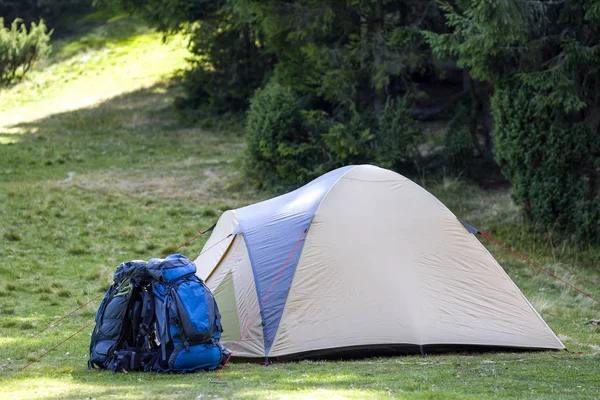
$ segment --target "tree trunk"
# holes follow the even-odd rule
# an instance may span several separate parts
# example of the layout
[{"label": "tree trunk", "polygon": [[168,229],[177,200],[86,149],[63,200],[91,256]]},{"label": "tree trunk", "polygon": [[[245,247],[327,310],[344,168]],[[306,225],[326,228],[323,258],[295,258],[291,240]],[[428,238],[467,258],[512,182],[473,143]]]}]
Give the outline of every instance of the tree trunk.
[{"label": "tree trunk", "polygon": [[[380,40],[384,20],[383,15],[383,0],[376,0],[375,4],[372,36],[374,40]],[[376,115],[380,115],[385,99],[385,87],[376,88],[375,89],[375,94],[373,104]],[[374,46],[374,68],[377,72],[382,66],[382,58],[378,46]]]},{"label": "tree trunk", "polygon": [[478,112],[480,101],[477,91],[477,85],[475,80],[468,74],[469,79],[470,103],[469,124],[470,132],[474,149],[477,151],[479,156],[481,156],[484,154],[483,150],[480,145],[477,135],[478,127]]},{"label": "tree trunk", "polygon": [[[359,13],[354,10],[351,14],[353,33],[362,40],[363,34],[363,19]],[[355,96],[354,101],[357,109],[360,109],[365,85],[361,76],[360,75],[356,85]],[[365,67],[364,62],[364,58],[361,58],[360,65],[360,69],[364,70]]]},{"label": "tree trunk", "polygon": [[493,118],[491,114],[491,99],[490,101],[489,91],[487,91],[486,96],[483,101],[483,120],[485,140],[485,150],[489,153],[491,153],[493,149],[493,139],[492,135],[493,129]]},{"label": "tree trunk", "polygon": [[244,63],[244,81],[247,82],[250,80],[250,72],[249,67],[251,63],[252,52],[252,48],[251,35],[250,28],[248,24],[244,24],[242,31],[243,38],[244,56],[243,65]]}]

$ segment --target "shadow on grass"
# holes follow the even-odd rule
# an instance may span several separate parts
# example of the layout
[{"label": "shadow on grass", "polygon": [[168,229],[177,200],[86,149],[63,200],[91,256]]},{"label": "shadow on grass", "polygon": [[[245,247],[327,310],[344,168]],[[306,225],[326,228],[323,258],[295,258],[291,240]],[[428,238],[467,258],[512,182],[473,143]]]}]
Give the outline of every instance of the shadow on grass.
[{"label": "shadow on grass", "polygon": [[184,119],[175,108],[174,99],[180,92],[177,80],[171,80],[116,96],[93,106],[54,114],[35,120],[0,128],[0,182],[17,182],[22,183],[49,182],[54,184],[138,196],[152,196],[174,198],[195,198],[210,202],[234,197],[246,199],[245,187],[230,189],[230,185],[242,180],[231,165],[245,148],[237,121],[214,118],[213,123],[217,129],[204,130],[186,114]]},{"label": "shadow on grass", "polygon": [[[95,106],[51,115],[35,121],[21,123],[5,128],[0,128],[0,167],[18,170],[30,174],[47,174],[51,171],[93,169],[132,165],[163,158],[161,154],[188,152],[196,154],[210,155],[211,151],[204,142],[208,141],[212,144],[223,144],[223,137],[229,135],[224,133],[216,135],[199,129],[179,118],[173,104],[177,89],[172,82],[157,84],[112,98]],[[213,157],[222,158],[223,152],[218,149],[212,149]]]},{"label": "shadow on grass", "polygon": [[[4,138],[5,142],[0,142],[0,152],[5,153],[0,162],[3,166],[21,167],[24,163],[32,166],[28,169],[46,169],[56,164],[68,164],[74,162],[84,162],[86,154],[93,153],[96,146],[102,152],[103,142],[107,145],[123,137],[122,131],[133,126],[140,129],[144,125],[155,128],[157,124],[162,125],[166,123],[175,124],[168,85],[162,83],[109,99],[96,106],[51,115],[34,121],[19,123],[12,126],[0,129],[0,138]],[[146,134],[139,129],[135,129],[137,140],[142,140]],[[65,153],[69,153],[65,159]]]},{"label": "shadow on grass", "polygon": [[[237,136],[241,135],[239,121],[232,122],[215,116],[215,127],[224,129],[216,129],[217,133],[205,131],[198,127],[194,113],[179,114],[174,105],[174,99],[181,94],[178,78],[173,78],[167,81],[116,96],[91,107],[87,107],[54,114],[32,121],[18,123],[5,127],[0,127],[0,137],[12,139],[11,143],[0,143],[6,145],[16,144],[15,138],[20,137],[22,142],[29,141],[46,141],[50,139],[60,140],[66,137],[71,139],[75,136],[102,136],[107,140],[118,137],[122,138],[125,131],[141,139],[147,134],[158,131],[167,135],[180,131],[194,130],[198,132],[202,131],[205,136],[218,136],[232,133]],[[206,116],[199,111],[198,116]]]}]

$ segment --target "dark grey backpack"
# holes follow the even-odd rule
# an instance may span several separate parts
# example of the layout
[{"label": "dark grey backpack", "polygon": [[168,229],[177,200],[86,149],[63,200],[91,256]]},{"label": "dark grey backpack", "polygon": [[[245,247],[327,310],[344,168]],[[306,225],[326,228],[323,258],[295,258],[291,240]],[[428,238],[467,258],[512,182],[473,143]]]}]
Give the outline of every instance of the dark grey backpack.
[{"label": "dark grey backpack", "polygon": [[154,327],[155,316],[151,280],[144,261],[133,261],[119,264],[114,275],[114,281],[106,293],[96,314],[96,325],[92,334],[90,346],[90,358],[87,365],[91,368],[112,369],[113,371],[130,370],[150,370],[159,353],[158,346],[155,340]]}]

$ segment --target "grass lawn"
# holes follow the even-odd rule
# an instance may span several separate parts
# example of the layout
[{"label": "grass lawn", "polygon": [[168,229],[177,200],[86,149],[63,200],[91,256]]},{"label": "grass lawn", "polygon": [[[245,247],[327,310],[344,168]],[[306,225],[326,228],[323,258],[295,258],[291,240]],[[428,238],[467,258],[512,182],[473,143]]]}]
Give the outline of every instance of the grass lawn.
[{"label": "grass lawn", "polygon": [[[90,326],[23,372],[18,370],[91,321],[99,300],[37,336],[31,336],[75,308],[104,293],[116,266],[123,261],[163,256],[216,221],[221,212],[267,197],[248,188],[233,163],[244,147],[239,128],[206,130],[181,120],[171,105],[179,89],[169,76],[186,65],[183,38],[175,37],[162,44],[162,36],[125,19],[114,18],[84,31],[76,37],[55,44],[52,58],[20,84],[0,91],[0,399],[165,398],[389,398],[600,398],[600,326],[586,325],[587,320],[600,318],[600,306],[489,243],[485,243],[571,352],[471,353],[339,361],[305,361],[261,366],[255,363],[230,363],[217,381],[217,372],[170,376],[151,373],[115,374],[87,369]],[[546,266],[555,274],[600,297],[600,249],[579,250],[554,240],[551,234],[535,238],[524,226],[507,190],[484,191],[460,180],[423,181],[415,179],[440,198],[458,216]],[[206,239],[202,237],[180,251],[194,259]]]}]

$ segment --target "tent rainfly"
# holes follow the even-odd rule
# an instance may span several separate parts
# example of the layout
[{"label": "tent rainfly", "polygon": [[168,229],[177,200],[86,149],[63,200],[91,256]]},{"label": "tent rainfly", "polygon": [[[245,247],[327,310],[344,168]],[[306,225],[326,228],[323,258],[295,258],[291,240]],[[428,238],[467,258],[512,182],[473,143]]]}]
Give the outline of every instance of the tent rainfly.
[{"label": "tent rainfly", "polygon": [[531,349],[565,349],[561,342],[498,263],[473,234],[476,230],[458,220],[452,212],[431,194],[410,180],[394,172],[370,165],[346,166],[330,172],[294,191],[259,203],[223,213],[196,262],[198,274],[213,292],[220,308],[224,329],[222,341],[238,357],[275,357],[290,358],[314,355],[338,355],[357,350],[381,352],[447,349],[462,349],[476,346]]}]

